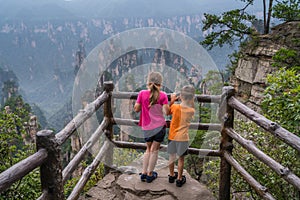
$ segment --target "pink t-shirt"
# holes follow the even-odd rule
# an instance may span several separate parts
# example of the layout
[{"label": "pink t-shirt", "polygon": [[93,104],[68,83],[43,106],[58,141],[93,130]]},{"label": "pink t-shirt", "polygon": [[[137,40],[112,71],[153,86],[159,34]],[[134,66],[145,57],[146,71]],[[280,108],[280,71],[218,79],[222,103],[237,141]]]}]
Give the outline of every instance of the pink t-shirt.
[{"label": "pink t-shirt", "polygon": [[168,104],[168,100],[167,96],[165,92],[160,91],[159,100],[158,98],[157,104],[153,105],[150,108],[149,105],[150,91],[148,90],[143,90],[139,92],[137,99],[137,103],[141,104],[141,111],[139,123],[139,126],[141,126],[143,130],[151,130],[165,125],[166,124],[162,109],[163,104]]}]

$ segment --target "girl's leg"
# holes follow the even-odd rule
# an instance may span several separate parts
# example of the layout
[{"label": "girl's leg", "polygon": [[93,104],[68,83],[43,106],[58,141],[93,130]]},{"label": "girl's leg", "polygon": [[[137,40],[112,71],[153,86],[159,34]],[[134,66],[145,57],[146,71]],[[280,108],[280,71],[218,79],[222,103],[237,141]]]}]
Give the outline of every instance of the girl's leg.
[{"label": "girl's leg", "polygon": [[178,160],[178,178],[176,179],[181,180],[182,178],[183,173],[184,161],[184,156],[180,156]]},{"label": "girl's leg", "polygon": [[148,142],[146,143],[147,147],[147,148],[144,154],[143,163],[143,169],[142,174],[147,174],[148,166],[149,166],[150,152],[152,144],[152,142]]},{"label": "girl's leg", "polygon": [[155,167],[158,157],[158,152],[160,145],[160,143],[155,141],[154,141],[151,146],[150,151],[149,165],[148,168],[148,176],[152,176],[152,173]]},{"label": "girl's leg", "polygon": [[176,154],[169,154],[169,166],[170,176],[175,176],[174,171],[174,169],[175,163],[174,163],[176,159]]}]

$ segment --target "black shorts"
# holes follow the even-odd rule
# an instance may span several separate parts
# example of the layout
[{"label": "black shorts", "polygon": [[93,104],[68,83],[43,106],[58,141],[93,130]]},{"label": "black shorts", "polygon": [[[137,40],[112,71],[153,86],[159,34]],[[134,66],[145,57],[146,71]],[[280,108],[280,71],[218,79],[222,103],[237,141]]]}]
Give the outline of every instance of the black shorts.
[{"label": "black shorts", "polygon": [[164,125],[163,127],[159,127],[152,130],[143,130],[144,136],[146,142],[151,142],[155,141],[160,143],[163,142],[164,138],[166,134],[166,128]]},{"label": "black shorts", "polygon": [[189,142],[187,141],[180,141],[168,140],[168,144],[167,151],[169,154],[177,154],[179,156],[184,156],[188,154]]}]

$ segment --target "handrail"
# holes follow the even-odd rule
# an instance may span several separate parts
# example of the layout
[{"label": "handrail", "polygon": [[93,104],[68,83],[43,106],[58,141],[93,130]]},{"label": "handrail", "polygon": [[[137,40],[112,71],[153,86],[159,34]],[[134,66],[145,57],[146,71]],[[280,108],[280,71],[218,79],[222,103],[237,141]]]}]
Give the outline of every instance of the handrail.
[{"label": "handrail", "polygon": [[298,177],[287,168],[283,166],[257,148],[251,140],[247,140],[242,137],[232,129],[225,129],[228,135],[234,139],[241,145],[250,152],[257,158],[272,169],[275,172],[288,182],[294,186],[299,190],[300,190],[300,178]]},{"label": "handrail", "polygon": [[69,163],[64,169],[62,173],[63,173],[63,182],[65,183],[67,179],[68,179],[70,175],[76,168],[83,159],[87,152],[93,147],[96,142],[104,132],[103,130],[107,127],[109,120],[106,118],[105,117],[100,125],[92,135],[91,137],[84,145]]},{"label": "handrail", "polygon": [[83,174],[80,179],[77,183],[73,190],[67,199],[68,200],[74,200],[78,199],[79,196],[85,185],[92,174],[96,169],[100,163],[106,152],[106,151],[109,147],[109,142],[107,141],[105,141],[102,147],[93,161],[84,171]]},{"label": "handrail", "polygon": [[[191,123],[190,125],[190,129],[199,130],[210,130],[219,131],[221,130],[221,126],[220,124],[206,123]],[[138,125],[138,120],[129,119],[115,118],[114,117],[113,122],[114,124],[123,125],[132,126],[134,126]],[[168,128],[170,124],[170,120],[166,120],[166,121]]]},{"label": "handrail", "polygon": [[[83,159],[87,152],[99,139],[104,132],[108,136],[93,162],[85,170],[79,181],[68,198],[68,200],[77,199],[86,183],[101,161],[105,157],[108,164],[112,159],[113,146],[120,148],[146,149],[145,143],[118,141],[113,140],[112,125],[117,125],[137,126],[138,120],[129,119],[113,118],[112,114],[111,99],[137,99],[138,92],[112,92],[113,88],[112,82],[106,82],[104,91],[98,98],[88,105],[80,112],[57,134],[47,130],[40,131],[37,135],[37,147],[38,151],[34,154],[14,165],[0,174],[0,192],[5,190],[37,167],[41,166],[43,172],[41,175],[42,184],[44,191],[39,199],[46,199],[50,197],[54,197],[58,199],[63,199],[63,189],[59,188],[64,184],[71,174]],[[242,167],[232,155],[232,151],[233,147],[232,142],[234,140],[263,163],[300,191],[300,178],[294,174],[287,168],[283,166],[267,155],[255,146],[253,142],[244,138],[233,129],[233,111],[236,110],[269,132],[300,152],[300,138],[256,112],[252,110],[237,100],[234,96],[234,89],[231,87],[224,87],[221,95],[196,95],[195,100],[205,103],[218,103],[220,107],[218,112],[221,124],[211,123],[191,123],[190,129],[201,130],[210,130],[219,131],[222,137],[219,150],[188,148],[189,153],[204,156],[211,156],[220,157],[221,161],[220,168],[219,200],[229,200],[230,196],[230,185],[231,167],[233,167],[254,189],[262,198],[269,200],[274,200],[274,197],[268,192],[267,188],[263,186]],[[97,129],[74,157],[62,172],[60,157],[60,146],[89,118],[104,104],[105,117]],[[60,194],[54,194],[47,190],[47,183],[42,182],[51,179],[51,184],[55,183],[59,184],[56,189]],[[160,150],[166,151],[167,145],[161,145]],[[52,161],[56,162],[57,168],[53,166],[48,167]],[[169,127],[171,121],[167,120],[167,126]],[[46,172],[55,172],[48,176]],[[167,94],[169,99],[171,94]],[[57,181],[55,179],[57,174]]]},{"label": "handrail", "polygon": [[[220,103],[221,99],[221,95],[206,95],[200,94],[202,95],[196,94],[195,96],[195,100],[199,101],[197,102],[208,103]],[[129,99],[133,100],[137,99],[138,93],[139,92],[113,92],[112,95],[113,98],[118,99]],[[172,94],[167,94],[169,101],[170,99],[170,95]]]},{"label": "handrail", "polygon": [[263,199],[270,200],[275,200],[275,199],[271,194],[267,192],[267,188],[263,186],[252,177],[238,162],[234,159],[232,155],[231,156],[228,152],[224,152],[224,156],[226,160],[230,163],[243,178],[255,189],[255,191],[263,197]]},{"label": "handrail", "polygon": [[48,156],[46,149],[40,149],[39,151],[12,166],[0,174],[0,192],[4,191],[5,190],[10,187],[13,183],[21,179],[36,168],[42,165],[42,164],[47,158],[47,154]]},{"label": "handrail", "polygon": [[78,128],[90,117],[98,110],[100,106],[104,104],[104,102],[108,99],[109,95],[105,90],[98,98],[91,103],[87,105],[85,109],[80,112],[63,128],[60,132],[56,134],[56,138],[59,145],[61,145],[71,136],[74,131]]},{"label": "handrail", "polygon": [[300,138],[294,134],[283,128],[279,125],[273,121],[269,120],[263,116],[249,108],[243,104],[234,97],[232,97],[228,100],[228,104],[235,109],[263,128],[294,148],[300,153]]},{"label": "handrail", "polygon": [[[117,141],[113,140],[115,141],[112,141],[115,146],[120,148],[124,148],[139,149],[146,150],[146,144],[144,143],[133,142]],[[221,155],[220,151],[216,150],[204,149],[188,148],[188,153],[191,154],[199,155],[204,156],[220,157]],[[167,145],[160,145],[160,149],[158,150],[166,152],[167,150]]]}]

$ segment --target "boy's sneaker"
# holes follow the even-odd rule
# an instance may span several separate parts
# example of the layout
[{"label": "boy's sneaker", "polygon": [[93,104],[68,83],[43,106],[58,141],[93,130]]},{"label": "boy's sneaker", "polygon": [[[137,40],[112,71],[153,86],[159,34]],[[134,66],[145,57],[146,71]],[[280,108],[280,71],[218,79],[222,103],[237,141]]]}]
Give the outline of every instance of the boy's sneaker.
[{"label": "boy's sneaker", "polygon": [[169,183],[174,183],[178,176],[178,172],[174,172],[175,175],[174,176],[168,175],[169,177]]},{"label": "boy's sneaker", "polygon": [[140,178],[142,182],[145,182],[146,180],[147,174],[144,174],[140,173],[139,176],[140,174]]},{"label": "boy's sneaker", "polygon": [[176,186],[178,187],[182,187],[182,185],[186,183],[186,177],[184,176],[183,175],[181,180],[176,180]]},{"label": "boy's sneaker", "polygon": [[148,176],[147,174],[146,179],[147,183],[151,183],[152,181],[158,177],[158,176],[157,172],[153,171],[152,174],[152,176]]}]

